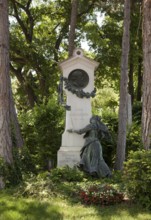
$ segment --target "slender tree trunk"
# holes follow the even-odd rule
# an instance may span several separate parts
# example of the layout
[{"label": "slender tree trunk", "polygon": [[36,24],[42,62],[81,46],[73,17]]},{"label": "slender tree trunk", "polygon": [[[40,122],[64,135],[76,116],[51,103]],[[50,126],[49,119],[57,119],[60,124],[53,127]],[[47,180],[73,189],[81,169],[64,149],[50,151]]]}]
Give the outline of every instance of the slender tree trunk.
[{"label": "slender tree trunk", "polygon": [[[13,160],[12,153],[12,144],[11,137],[10,118],[10,86],[9,65],[9,37],[8,16],[8,1],[6,0],[0,0],[0,156],[6,161],[11,164]],[[0,177],[0,187],[4,187],[3,179],[4,178]]]},{"label": "slender tree trunk", "polygon": [[144,70],[143,75],[143,97],[142,116],[142,139],[144,148],[147,150],[150,148],[151,142],[150,137],[151,139],[151,0],[143,0],[143,66]]},{"label": "slender tree trunk", "polygon": [[122,50],[121,69],[120,89],[120,98],[119,115],[118,134],[117,148],[116,152],[115,169],[118,170],[122,170],[123,168],[123,163],[125,159],[126,139],[126,134],[127,114],[127,94],[128,74],[128,65],[129,45],[129,38],[130,16],[130,0],[125,0],[124,7],[124,28],[122,44]]},{"label": "slender tree trunk", "polygon": [[77,20],[78,4],[78,0],[72,0],[72,4],[71,15],[70,27],[69,36],[69,57],[72,56],[75,45],[74,40],[75,42],[75,32]]},{"label": "slender tree trunk", "polygon": [[138,80],[137,89],[137,101],[141,101],[142,95],[142,57],[139,57],[138,62],[138,71],[137,82]]},{"label": "slender tree trunk", "polygon": [[133,82],[134,84],[133,79],[133,74],[134,68],[133,61],[133,57],[131,57],[130,60],[129,75],[128,90],[130,91],[128,92],[131,96],[131,99],[133,105],[134,97],[134,89]]},{"label": "slender tree trunk", "polygon": [[10,95],[10,110],[11,122],[14,136],[15,140],[15,146],[19,148],[23,147],[23,141],[21,132],[18,120],[16,111],[15,106],[15,105],[12,92],[10,89],[11,94]]}]

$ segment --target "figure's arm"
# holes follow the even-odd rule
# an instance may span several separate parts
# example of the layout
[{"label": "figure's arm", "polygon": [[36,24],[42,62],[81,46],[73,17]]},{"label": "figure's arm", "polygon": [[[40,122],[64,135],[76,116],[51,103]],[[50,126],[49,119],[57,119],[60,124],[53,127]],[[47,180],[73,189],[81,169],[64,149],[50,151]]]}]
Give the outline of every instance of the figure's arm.
[{"label": "figure's arm", "polygon": [[72,133],[83,134],[91,130],[91,125],[88,125],[82,129],[76,130],[72,129],[66,130],[70,133]]},{"label": "figure's arm", "polygon": [[67,131],[70,133],[74,133],[81,134],[80,131],[81,130],[68,129]]}]

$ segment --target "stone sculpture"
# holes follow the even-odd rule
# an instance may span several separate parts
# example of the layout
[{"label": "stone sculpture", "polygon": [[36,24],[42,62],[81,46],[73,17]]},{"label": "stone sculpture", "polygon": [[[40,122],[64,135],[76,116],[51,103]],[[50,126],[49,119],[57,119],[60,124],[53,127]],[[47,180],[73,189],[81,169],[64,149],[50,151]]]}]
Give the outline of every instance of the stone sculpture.
[{"label": "stone sculpture", "polygon": [[103,124],[98,116],[92,116],[90,120],[90,124],[89,124],[85,127],[83,129],[77,130],[69,129],[68,132],[73,132],[79,134],[84,134],[85,132],[84,138],[85,140],[84,145],[81,150],[81,159],[79,165],[80,168],[84,171],[88,173],[92,176],[101,177],[111,177],[111,172],[108,166],[104,160],[103,158],[102,151],[102,147],[98,137],[100,135],[103,137],[101,138],[105,137],[110,138],[110,135],[106,126]]},{"label": "stone sculpture", "polygon": [[85,56],[83,50],[77,48],[75,49],[72,57],[70,57],[59,64],[62,74],[60,78],[59,89],[58,87],[59,97],[59,103],[66,108],[66,112],[65,127],[64,131],[62,135],[61,146],[58,152],[57,157],[57,166],[59,167],[67,165],[71,167],[75,166],[80,160],[80,151],[84,144],[84,140],[82,135],[79,135],[75,133],[70,133],[66,130],[72,129],[77,130],[87,125],[92,115],[91,99],[95,96],[94,79],[94,73],[99,64],[98,62]]}]

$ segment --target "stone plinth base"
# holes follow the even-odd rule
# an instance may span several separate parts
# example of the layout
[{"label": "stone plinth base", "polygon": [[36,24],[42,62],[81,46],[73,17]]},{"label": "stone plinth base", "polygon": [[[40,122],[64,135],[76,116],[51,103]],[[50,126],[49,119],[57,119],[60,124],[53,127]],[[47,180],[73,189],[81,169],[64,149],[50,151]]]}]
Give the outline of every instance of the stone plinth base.
[{"label": "stone plinth base", "polygon": [[68,165],[69,167],[73,167],[73,166],[78,164],[80,161],[80,153],[81,147],[61,147],[59,151],[58,152],[58,157],[57,155],[58,160],[57,162],[57,166],[60,167]]}]

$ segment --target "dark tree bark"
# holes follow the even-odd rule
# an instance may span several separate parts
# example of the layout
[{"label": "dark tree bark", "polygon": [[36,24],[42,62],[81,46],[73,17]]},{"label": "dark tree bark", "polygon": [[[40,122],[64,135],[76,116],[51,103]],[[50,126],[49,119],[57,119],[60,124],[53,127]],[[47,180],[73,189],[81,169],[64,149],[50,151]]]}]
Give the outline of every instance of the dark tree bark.
[{"label": "dark tree bark", "polygon": [[[7,162],[11,164],[13,162],[12,149],[11,131],[10,118],[10,85],[9,64],[9,41],[8,12],[8,1],[6,0],[1,0],[0,3],[0,156]],[[4,187],[3,177],[1,175],[0,180],[0,188]]]},{"label": "dark tree bark", "polygon": [[142,116],[142,139],[143,145],[146,150],[150,149],[151,143],[151,0],[143,0],[143,97]]},{"label": "dark tree bark", "polygon": [[125,0],[124,7],[124,27],[122,43],[122,51],[121,66],[121,70],[120,89],[120,98],[119,115],[118,134],[117,148],[116,150],[115,169],[116,170],[122,170],[123,168],[123,163],[125,159],[126,141],[126,134],[127,114],[127,94],[128,74],[128,65],[129,45],[129,41],[130,35],[129,31],[130,25],[130,0]]},{"label": "dark tree bark", "polygon": [[69,38],[69,57],[72,56],[75,45],[74,40],[75,42],[75,32],[77,20],[78,6],[78,0],[72,0],[72,4],[71,15],[70,25]]}]

